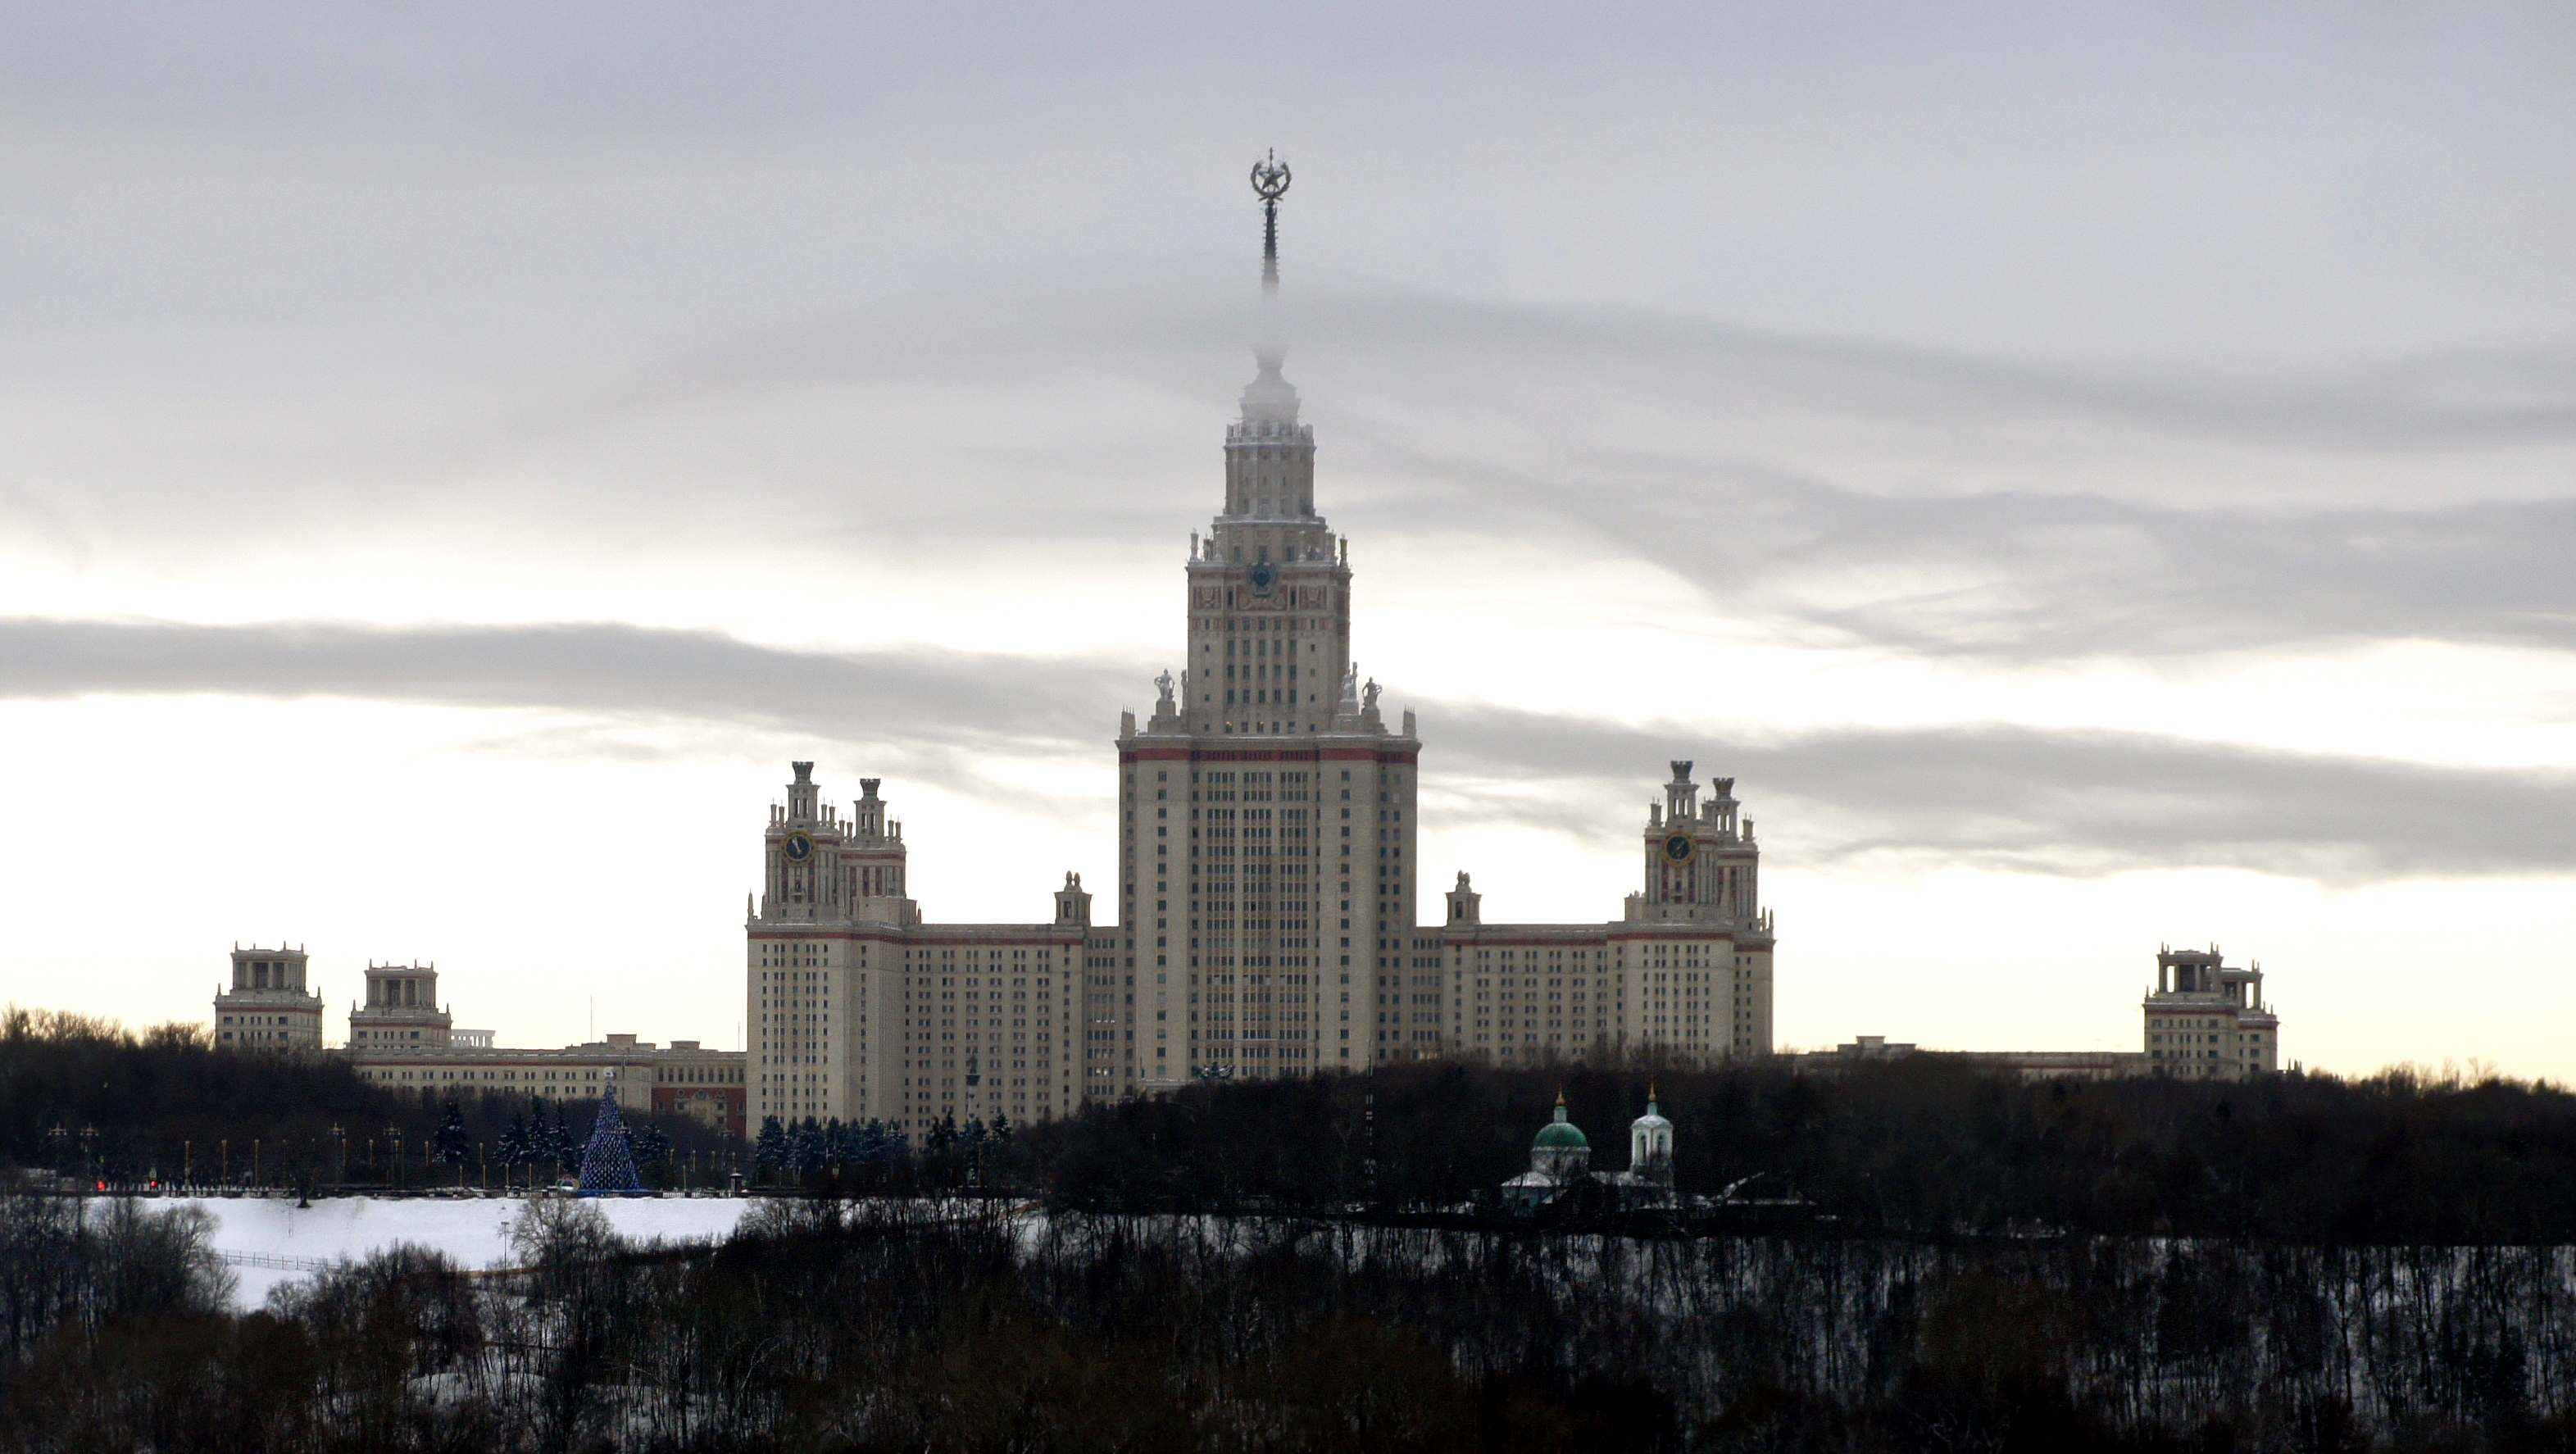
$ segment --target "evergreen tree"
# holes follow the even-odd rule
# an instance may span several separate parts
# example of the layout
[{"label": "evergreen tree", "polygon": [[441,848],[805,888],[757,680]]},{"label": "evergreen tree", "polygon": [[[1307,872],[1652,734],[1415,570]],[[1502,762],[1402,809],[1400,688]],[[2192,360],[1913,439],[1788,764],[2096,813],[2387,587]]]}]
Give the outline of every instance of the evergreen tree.
[{"label": "evergreen tree", "polygon": [[800,1177],[820,1170],[823,1164],[822,1133],[816,1118],[807,1116],[795,1124],[788,1134],[788,1165]]},{"label": "evergreen tree", "polygon": [[859,1161],[870,1164],[884,1164],[892,1161],[902,1144],[901,1133],[884,1120],[871,1118],[860,1130]]},{"label": "evergreen tree", "polygon": [[1014,1129],[1005,1112],[997,1111],[987,1131],[993,1145],[1001,1146],[1008,1145],[1014,1133]]},{"label": "evergreen tree", "polygon": [[632,1129],[629,1134],[634,1160],[639,1169],[661,1165],[671,1156],[672,1146],[670,1137],[657,1126],[647,1123]]},{"label": "evergreen tree", "polygon": [[606,1079],[596,1113],[592,1131],[584,1149],[579,1177],[580,1190],[585,1193],[629,1193],[642,1190],[612,1079]]},{"label": "evergreen tree", "polygon": [[787,1135],[778,1116],[765,1117],[754,1141],[753,1162],[755,1169],[764,1172],[773,1172],[783,1169],[788,1163]]},{"label": "evergreen tree", "polygon": [[538,1101],[534,1150],[536,1162],[548,1177],[559,1177],[576,1159],[578,1147],[560,1111],[549,1116],[544,1102]]},{"label": "evergreen tree", "polygon": [[530,1154],[529,1132],[524,1114],[514,1113],[508,1126],[502,1130],[496,1140],[493,1157],[506,1168],[514,1168],[525,1162]]},{"label": "evergreen tree", "polygon": [[451,1099],[446,1105],[443,1117],[433,1135],[431,1160],[440,1165],[461,1166],[471,1159],[473,1144],[457,1103]]},{"label": "evergreen tree", "polygon": [[926,1149],[933,1155],[953,1150],[959,1140],[959,1132],[954,1117],[946,1114],[931,1126],[926,1138]]}]

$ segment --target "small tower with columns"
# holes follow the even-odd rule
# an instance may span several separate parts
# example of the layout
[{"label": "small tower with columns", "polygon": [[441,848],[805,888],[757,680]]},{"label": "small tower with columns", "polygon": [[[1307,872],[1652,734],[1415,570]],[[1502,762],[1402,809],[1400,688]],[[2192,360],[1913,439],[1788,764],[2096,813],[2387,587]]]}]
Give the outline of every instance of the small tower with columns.
[{"label": "small tower with columns", "polygon": [[235,947],[231,954],[231,983],[214,997],[214,1034],[217,1047],[263,1053],[318,1051],[322,1047],[323,1005],[320,996],[307,985],[307,953],[301,948],[287,948],[282,942],[277,948]]},{"label": "small tower with columns", "polygon": [[350,1046],[367,1050],[452,1048],[452,1014],[437,1002],[437,972],[432,964],[370,963],[365,970],[366,1001],[350,1010]]},{"label": "small tower with columns", "polygon": [[2238,1080],[2279,1070],[2278,1019],[2264,995],[2260,965],[2227,966],[2216,944],[2205,950],[2159,950],[2157,985],[2143,1000],[2145,1052],[2150,1073],[2201,1080]]}]

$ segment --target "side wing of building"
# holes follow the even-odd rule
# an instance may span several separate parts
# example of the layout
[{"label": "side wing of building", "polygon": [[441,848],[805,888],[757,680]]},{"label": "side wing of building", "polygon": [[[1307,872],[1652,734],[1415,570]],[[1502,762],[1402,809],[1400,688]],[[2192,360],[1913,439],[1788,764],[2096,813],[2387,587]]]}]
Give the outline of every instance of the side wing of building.
[{"label": "side wing of building", "polygon": [[1644,837],[1645,882],[1619,920],[1593,924],[1487,924],[1467,873],[1448,894],[1448,919],[1437,937],[1405,943],[1392,957],[1408,998],[1391,1030],[1420,1035],[1427,1017],[1441,1022],[1443,1052],[1505,1066],[1641,1057],[1704,1063],[1768,1056],[1773,1048],[1773,920],[1759,901],[1759,854],[1749,819],[1739,823],[1731,779],[1718,779],[1710,803],[1700,805],[1688,762],[1675,762],[1664,803],[1650,810]]},{"label": "side wing of building", "polygon": [[1090,896],[1070,873],[1049,920],[1029,923],[938,924],[925,922],[906,889],[907,850],[872,778],[846,818],[822,799],[808,763],[800,762],[763,835],[764,881],[746,920],[746,1012],[750,1120],[884,1120],[916,1136],[944,1119],[1029,1122],[1064,1114],[1076,1103],[1079,984],[1091,937]]}]

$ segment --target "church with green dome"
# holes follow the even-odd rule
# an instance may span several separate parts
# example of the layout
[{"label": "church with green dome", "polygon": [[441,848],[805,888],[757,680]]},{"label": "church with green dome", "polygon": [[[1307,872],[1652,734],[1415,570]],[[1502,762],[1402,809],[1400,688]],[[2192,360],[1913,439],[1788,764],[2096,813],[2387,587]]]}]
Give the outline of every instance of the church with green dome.
[{"label": "church with green dome", "polygon": [[1629,1169],[1599,1174],[1591,1169],[1591,1148],[1585,1133],[1572,1122],[1561,1090],[1549,1121],[1533,1136],[1529,1170],[1502,1184],[1504,1205],[1517,1213],[1532,1214],[1589,1187],[1601,1190],[1609,1203],[1624,1209],[1677,1206],[1672,1179],[1673,1124],[1661,1115],[1656,1095],[1650,1086],[1645,1114],[1631,1123]]}]

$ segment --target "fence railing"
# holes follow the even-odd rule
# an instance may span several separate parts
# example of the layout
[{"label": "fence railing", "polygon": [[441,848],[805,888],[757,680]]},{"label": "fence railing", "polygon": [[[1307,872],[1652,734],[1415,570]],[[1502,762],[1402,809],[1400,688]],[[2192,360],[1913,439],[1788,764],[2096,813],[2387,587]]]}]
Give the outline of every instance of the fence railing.
[{"label": "fence railing", "polygon": [[333,1260],[296,1257],[274,1254],[217,1249],[216,1255],[228,1265],[292,1271],[316,1271],[325,1270],[336,1265]]}]

